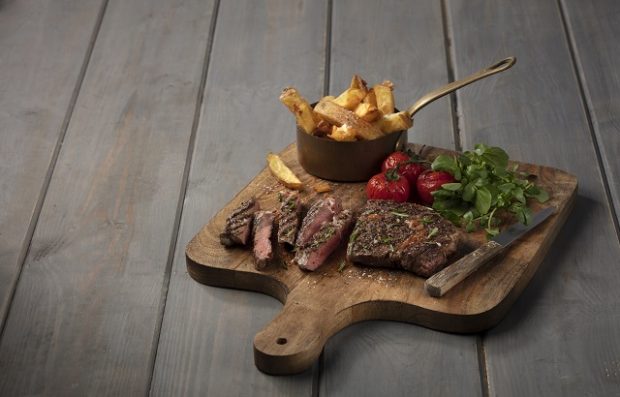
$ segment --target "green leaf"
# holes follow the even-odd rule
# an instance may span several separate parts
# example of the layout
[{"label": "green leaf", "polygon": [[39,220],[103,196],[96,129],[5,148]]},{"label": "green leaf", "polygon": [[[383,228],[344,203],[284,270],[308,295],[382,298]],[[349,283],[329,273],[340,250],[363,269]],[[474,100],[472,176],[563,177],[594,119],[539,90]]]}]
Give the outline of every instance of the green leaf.
[{"label": "green leaf", "polygon": [[430,167],[435,171],[444,171],[449,173],[454,176],[455,180],[461,180],[461,171],[459,167],[455,158],[451,156],[445,155],[439,155],[433,162]]},{"label": "green leaf", "polygon": [[487,237],[492,237],[496,236],[500,232],[498,228],[491,228],[487,227],[486,229],[485,227],[486,234],[487,232]]},{"label": "green leaf", "polygon": [[478,189],[476,193],[475,206],[478,211],[482,214],[486,214],[489,210],[491,205],[491,200],[492,196],[488,189],[484,187]]},{"label": "green leaf", "polygon": [[470,182],[465,186],[462,197],[463,200],[469,202],[473,201],[474,198],[476,193],[477,188],[476,188],[475,184]]},{"label": "green leaf", "polygon": [[494,167],[504,169],[507,167],[509,157],[507,153],[502,149],[498,147],[489,147],[483,152],[482,156],[485,161],[493,165]]},{"label": "green leaf", "polygon": [[543,189],[540,188],[536,186],[532,186],[526,190],[526,193],[528,197],[530,197],[535,198],[538,202],[542,203],[546,202],[549,198],[549,194]]},{"label": "green leaf", "polygon": [[462,185],[461,183],[446,183],[441,186],[443,190],[444,189],[450,191],[457,191],[461,189]]},{"label": "green leaf", "polygon": [[515,199],[520,202],[524,204],[526,203],[526,200],[524,194],[523,189],[519,187],[515,187],[512,191],[512,193]]},{"label": "green leaf", "polygon": [[455,193],[451,191],[442,189],[440,189],[430,193],[435,198],[453,198],[455,195]]}]

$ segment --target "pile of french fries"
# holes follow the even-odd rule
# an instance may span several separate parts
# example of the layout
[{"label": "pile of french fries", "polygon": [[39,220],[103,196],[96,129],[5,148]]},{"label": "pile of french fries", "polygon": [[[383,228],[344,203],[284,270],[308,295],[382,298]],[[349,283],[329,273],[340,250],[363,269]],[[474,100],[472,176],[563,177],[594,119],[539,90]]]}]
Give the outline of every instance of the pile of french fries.
[{"label": "pile of french fries", "polygon": [[365,81],[359,75],[354,75],[349,88],[336,97],[332,96],[325,96],[312,108],[308,102],[292,87],[285,88],[280,96],[280,100],[295,116],[298,126],[308,134],[324,137],[338,141],[370,140],[379,138],[390,133],[409,129],[412,125],[412,120],[406,111],[395,112],[392,81],[385,81],[375,85],[369,89]]}]

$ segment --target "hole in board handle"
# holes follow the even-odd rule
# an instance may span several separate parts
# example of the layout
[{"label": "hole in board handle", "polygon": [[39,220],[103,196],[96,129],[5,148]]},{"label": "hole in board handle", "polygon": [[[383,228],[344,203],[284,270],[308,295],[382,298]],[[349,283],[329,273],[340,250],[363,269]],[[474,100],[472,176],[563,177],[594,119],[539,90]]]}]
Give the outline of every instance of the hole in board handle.
[{"label": "hole in board handle", "polygon": [[286,344],[287,343],[287,339],[285,338],[278,338],[276,341],[277,344],[282,345]]}]

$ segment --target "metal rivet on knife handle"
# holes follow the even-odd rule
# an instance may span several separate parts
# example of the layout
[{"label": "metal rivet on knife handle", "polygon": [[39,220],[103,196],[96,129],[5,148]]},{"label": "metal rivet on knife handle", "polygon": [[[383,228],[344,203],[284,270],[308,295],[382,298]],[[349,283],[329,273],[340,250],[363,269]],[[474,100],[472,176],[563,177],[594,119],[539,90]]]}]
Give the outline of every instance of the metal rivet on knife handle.
[{"label": "metal rivet on knife handle", "polygon": [[456,285],[478,269],[485,263],[501,252],[504,247],[495,241],[491,240],[486,243],[471,253],[465,256],[436,274],[426,280],[425,285],[425,289],[430,296],[437,297],[441,297]]}]

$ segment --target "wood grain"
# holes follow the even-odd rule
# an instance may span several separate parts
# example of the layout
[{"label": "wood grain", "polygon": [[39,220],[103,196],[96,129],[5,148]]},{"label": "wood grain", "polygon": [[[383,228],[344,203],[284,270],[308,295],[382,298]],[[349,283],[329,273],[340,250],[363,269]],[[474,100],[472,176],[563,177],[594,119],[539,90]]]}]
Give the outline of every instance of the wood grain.
[{"label": "wood grain", "polygon": [[280,311],[281,305],[276,301],[263,295],[212,288],[197,283],[188,276],[185,263],[184,246],[202,226],[265,166],[267,152],[277,152],[295,139],[295,124],[292,115],[277,99],[283,87],[294,85],[306,98],[317,98],[322,94],[325,50],[326,2],[306,1],[263,1],[237,0],[221,2],[216,28],[204,99],[182,218],[151,390],[154,395],[240,395],[271,396],[308,395],[312,393],[313,372],[309,371],[297,377],[270,377],[256,370],[253,361],[252,337]]},{"label": "wood grain", "polygon": [[[481,395],[475,336],[450,335],[403,323],[370,321],[354,325],[334,335],[326,344],[320,380],[320,394],[333,396],[366,395],[409,395],[413,389],[418,395]],[[388,79],[394,81],[396,106],[404,110],[428,92],[449,82],[442,17],[441,3],[437,1],[366,1],[336,0],[333,12],[330,92],[337,93],[346,88],[352,73],[359,73],[371,84]],[[446,97],[431,104],[415,115],[414,126],[408,133],[408,141],[451,149],[456,147],[450,98]],[[428,353],[428,359],[419,359]]]},{"label": "wood grain", "polygon": [[462,136],[468,148],[478,141],[506,147],[511,157],[558,167],[576,175],[580,183],[575,209],[531,284],[504,321],[484,336],[489,395],[508,396],[542,395],[549,396],[613,395],[618,393],[618,366],[620,330],[617,303],[620,299],[618,263],[620,252],[592,142],[574,71],[569,67],[571,60],[557,3],[534,1],[508,2],[456,1],[448,3],[454,38],[456,76],[463,76],[482,60],[515,53],[519,60],[516,66],[495,81],[486,80],[457,95]]},{"label": "wood grain", "polygon": [[566,15],[566,20],[574,47],[574,51],[579,71],[579,76],[582,82],[593,129],[601,156],[611,196],[614,203],[616,216],[620,222],[620,94],[620,71],[618,67],[620,63],[620,53],[617,42],[620,35],[620,2],[609,0],[585,3],[569,0],[561,1]]},{"label": "wood grain", "polygon": [[425,290],[433,297],[441,297],[456,285],[461,282],[501,252],[504,247],[500,244],[493,240],[491,240],[473,251],[427,279],[424,285]]},{"label": "wood grain", "polygon": [[38,205],[54,161],[57,143],[64,130],[64,120],[71,103],[72,97],[81,77],[80,70],[85,59],[102,4],[102,0],[89,0],[75,4],[71,1],[35,1],[3,2],[0,7],[0,142],[0,330],[3,324],[38,213]]},{"label": "wood grain", "polygon": [[[479,332],[497,324],[532,277],[556,235],[567,218],[576,192],[576,181],[574,177],[556,169],[519,163],[519,169],[537,176],[537,183],[548,191],[552,197],[547,204],[557,208],[557,212],[543,224],[508,248],[502,259],[473,275],[440,299],[429,297],[424,290],[424,279],[407,272],[351,266],[339,272],[339,266],[345,257],[344,246],[333,254],[317,272],[305,272],[284,257],[279,258],[285,265],[272,266],[264,271],[256,270],[250,250],[229,249],[220,245],[219,236],[224,227],[226,218],[242,201],[254,196],[262,208],[276,208],[280,186],[268,170],[264,170],[228,204],[189,242],[186,251],[189,274],[199,282],[210,285],[253,290],[271,295],[284,302],[283,311],[254,338],[256,366],[263,371],[272,374],[292,374],[308,369],[318,357],[324,345],[330,337],[347,326],[361,321],[377,319],[411,322],[435,329],[452,332]],[[282,158],[307,187],[301,199],[308,204],[317,194],[310,187],[323,181],[304,172],[296,159],[296,146],[292,145],[280,154]],[[359,209],[365,201],[365,183],[350,184],[334,184],[334,195],[342,199],[344,208]],[[438,154],[451,152],[430,147],[412,146],[414,151],[431,162]],[[483,231],[468,235],[473,246],[480,246],[486,239]],[[533,210],[537,210],[541,205],[531,202]]]},{"label": "wood grain", "polygon": [[[395,85],[394,92],[396,108],[405,109],[412,105],[421,97],[432,90],[449,82],[445,54],[441,11],[439,2],[425,0],[412,3],[404,0],[391,0],[382,2],[347,0],[334,2],[332,31],[330,81],[329,93],[336,95],[347,88],[354,73],[358,73],[371,85],[390,79]],[[413,128],[409,130],[409,141],[451,149],[455,148],[454,135],[452,129],[451,107],[449,96],[435,101],[415,116]]]},{"label": "wood grain", "polygon": [[[41,214],[0,345],[0,395],[138,395],[147,393],[153,359],[153,347],[160,315],[160,303],[179,196],[207,39],[212,4],[201,1],[160,1],[143,2],[110,1],[108,5]],[[56,25],[65,23],[58,17]]]}]

